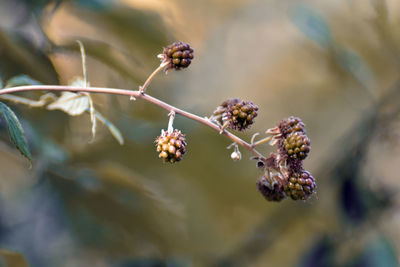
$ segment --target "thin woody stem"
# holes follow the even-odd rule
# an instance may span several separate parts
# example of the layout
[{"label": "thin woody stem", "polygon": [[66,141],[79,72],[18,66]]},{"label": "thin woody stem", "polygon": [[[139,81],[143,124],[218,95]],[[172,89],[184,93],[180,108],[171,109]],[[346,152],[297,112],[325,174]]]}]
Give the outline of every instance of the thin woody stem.
[{"label": "thin woody stem", "polygon": [[154,77],[168,65],[168,63],[167,61],[163,61],[160,65],[147,79],[143,85],[139,87],[139,91],[143,94],[145,93],[145,91]]},{"label": "thin woody stem", "polygon": [[169,114],[169,119],[168,128],[167,130],[169,134],[170,132],[170,135],[173,131],[173,124],[175,116],[175,111],[171,111]]},{"label": "thin woody stem", "polygon": [[[128,96],[135,98],[140,98],[144,100],[152,103],[170,112],[175,112],[175,113],[193,120],[208,126],[218,132],[221,130],[220,126],[212,122],[208,119],[196,115],[173,106],[138,90],[139,91],[135,91],[124,89],[107,88],[99,87],[84,87],[68,86],[46,85],[32,85],[30,86],[23,86],[0,89],[0,95],[6,94],[10,94],[18,92],[31,91],[65,91],[76,92],[99,93],[113,94],[117,95]],[[225,130],[221,133],[226,136],[234,142],[250,151],[253,155],[263,159],[265,157],[255,149],[254,146],[248,143],[237,136]]]}]

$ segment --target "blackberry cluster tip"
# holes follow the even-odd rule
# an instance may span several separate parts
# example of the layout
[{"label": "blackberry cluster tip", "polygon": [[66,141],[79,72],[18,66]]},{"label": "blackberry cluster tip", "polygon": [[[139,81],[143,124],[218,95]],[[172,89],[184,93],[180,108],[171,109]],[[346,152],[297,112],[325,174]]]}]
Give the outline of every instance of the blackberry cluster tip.
[{"label": "blackberry cluster tip", "polygon": [[[279,122],[277,126],[266,131],[272,135],[272,144],[277,145],[277,153],[271,153],[271,156],[263,161],[261,166],[265,169],[265,173],[257,182],[257,188],[267,200],[274,201],[281,201],[287,196],[294,200],[307,200],[316,192],[316,183],[314,178],[309,171],[304,170],[303,163],[309,153],[311,148],[310,144],[310,140],[306,134],[305,126],[301,119],[293,116]],[[275,178],[271,183],[271,178],[266,179],[272,170],[281,173],[280,180]]]},{"label": "blackberry cluster tip", "polygon": [[221,125],[226,125],[233,130],[237,130],[242,131],[249,128],[254,122],[255,117],[257,117],[258,113],[258,106],[249,101],[240,100],[239,98],[233,98],[225,101],[214,111],[213,116]]},{"label": "blackberry cluster tip", "polygon": [[174,43],[165,48],[164,48],[162,56],[164,60],[169,63],[168,64],[166,70],[172,69],[179,70],[186,68],[190,65],[194,57],[193,53],[194,51],[189,44],[181,42],[174,42]]}]

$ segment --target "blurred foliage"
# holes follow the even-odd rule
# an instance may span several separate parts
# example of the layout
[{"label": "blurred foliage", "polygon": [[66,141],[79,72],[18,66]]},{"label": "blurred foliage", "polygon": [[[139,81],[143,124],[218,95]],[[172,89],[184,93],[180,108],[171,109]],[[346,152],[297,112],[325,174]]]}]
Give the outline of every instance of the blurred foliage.
[{"label": "blurred foliage", "polygon": [[14,267],[27,267],[29,266],[25,259],[24,258],[20,253],[13,252],[5,250],[0,250],[0,256],[1,254],[0,262],[0,266],[9,267],[13,266]]},{"label": "blurred foliage", "polygon": [[17,148],[21,153],[24,156],[31,162],[32,158],[25,136],[23,129],[17,117],[13,111],[5,104],[1,102],[0,103],[0,114],[4,120],[7,125],[8,133],[9,131],[10,138]]},{"label": "blurred foliage", "polygon": [[[113,96],[92,95],[97,116],[120,142],[125,137],[124,146],[119,146],[103,126],[99,124],[94,142],[89,144],[91,133],[90,105],[85,104],[81,116],[71,117],[61,110],[50,111],[42,108],[62,95],[43,92],[27,92],[1,98],[18,116],[33,158],[33,168],[28,170],[26,162],[9,142],[7,122],[0,119],[0,266],[140,266],[398,266],[400,242],[399,182],[400,80],[398,72],[400,64],[399,6],[395,0],[366,2],[361,0],[349,1],[268,1],[220,0],[216,1],[62,0],[15,1],[3,0],[0,5],[0,83],[6,87],[27,84],[69,84],[82,74],[80,52],[76,40],[82,40],[87,54],[87,68],[91,85],[136,89],[159,63],[156,55],[173,40],[190,42],[195,49],[195,58],[189,70],[161,75],[152,82],[149,93],[169,103],[182,107],[202,116],[208,116],[225,98],[238,97],[254,101],[260,108],[260,114],[250,132],[240,136],[248,140],[254,132],[263,132],[290,114],[301,117],[306,123],[313,148],[306,166],[317,180],[318,196],[309,202],[266,203],[256,190],[255,182],[261,174],[243,150],[243,161],[233,164],[226,149],[230,142],[209,129],[181,117],[176,117],[175,126],[187,134],[188,152],[182,162],[173,166],[161,164],[152,141],[168,123],[167,112],[142,101]],[[266,146],[262,153],[271,152]]]}]

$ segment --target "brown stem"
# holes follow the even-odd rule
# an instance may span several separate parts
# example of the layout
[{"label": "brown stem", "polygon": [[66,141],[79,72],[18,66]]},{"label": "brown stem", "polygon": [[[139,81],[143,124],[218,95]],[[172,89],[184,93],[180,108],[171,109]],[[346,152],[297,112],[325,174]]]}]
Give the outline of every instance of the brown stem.
[{"label": "brown stem", "polygon": [[168,65],[168,63],[167,61],[163,61],[160,65],[148,78],[143,85],[139,87],[139,91],[144,94],[145,92],[145,91],[154,77]]},{"label": "brown stem", "polygon": [[[123,89],[108,88],[98,87],[84,87],[68,86],[46,85],[32,85],[30,86],[23,86],[0,89],[0,95],[5,94],[10,94],[18,92],[31,91],[65,91],[76,92],[99,93],[113,94],[118,95],[129,96],[135,98],[140,98],[146,101],[150,102],[167,110],[170,112],[174,112],[188,118],[201,123],[210,127],[219,132],[221,131],[221,127],[213,123],[208,119],[196,115],[173,106],[149,95],[145,94],[139,90],[135,91]],[[242,146],[248,150],[254,155],[260,158],[265,158],[253,146],[235,135],[223,129],[222,134],[226,136],[234,142]]]}]

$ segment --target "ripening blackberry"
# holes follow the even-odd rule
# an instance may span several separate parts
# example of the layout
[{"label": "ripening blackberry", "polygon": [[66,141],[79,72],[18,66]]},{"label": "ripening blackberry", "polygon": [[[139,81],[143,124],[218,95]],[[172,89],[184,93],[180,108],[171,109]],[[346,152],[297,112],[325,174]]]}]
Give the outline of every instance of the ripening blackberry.
[{"label": "ripening blackberry", "polygon": [[168,162],[173,163],[177,162],[181,160],[186,151],[186,143],[184,135],[179,130],[175,129],[174,131],[170,133],[167,131],[162,130],[161,135],[157,137],[155,141],[157,149],[157,152],[159,152],[159,157],[163,159],[164,162]]},{"label": "ripening blackberry", "polygon": [[283,142],[283,145],[286,151],[288,156],[293,159],[299,159],[304,160],[307,156],[310,150],[310,140],[304,133],[300,132],[291,132],[293,133],[289,134]]},{"label": "ripening blackberry", "polygon": [[256,118],[258,114],[258,107],[249,101],[243,101],[238,98],[234,98],[225,101],[219,106],[217,108],[214,112],[213,116],[219,121],[221,125],[227,124],[230,129],[242,131],[250,127],[250,125],[254,123],[255,116]]},{"label": "ripening blackberry", "polygon": [[288,118],[281,121],[278,126],[280,132],[285,139],[289,134],[290,134],[294,132],[300,132],[305,133],[305,126],[301,119],[297,117],[292,116]]},{"label": "ripening blackberry", "polygon": [[285,190],[285,182],[277,175],[267,176],[269,175],[265,175],[258,179],[256,184],[257,188],[264,197],[266,199],[269,201],[275,201],[279,202],[287,197]]},{"label": "ripening blackberry", "polygon": [[172,69],[179,70],[185,68],[186,68],[190,65],[192,60],[194,57],[193,53],[194,51],[190,46],[189,44],[181,42],[176,42],[163,49],[163,51],[162,58],[169,63],[167,66],[166,70]]},{"label": "ripening blackberry", "polygon": [[316,188],[316,185],[315,180],[311,174],[307,171],[302,170],[301,172],[291,174],[288,180],[288,182],[285,190],[287,195],[291,197],[294,200],[305,200],[309,198],[314,192]]}]

